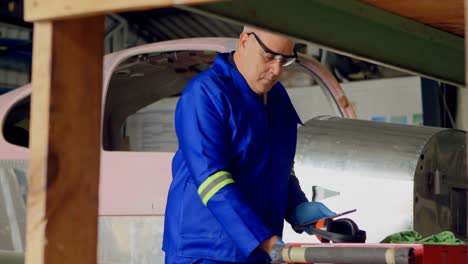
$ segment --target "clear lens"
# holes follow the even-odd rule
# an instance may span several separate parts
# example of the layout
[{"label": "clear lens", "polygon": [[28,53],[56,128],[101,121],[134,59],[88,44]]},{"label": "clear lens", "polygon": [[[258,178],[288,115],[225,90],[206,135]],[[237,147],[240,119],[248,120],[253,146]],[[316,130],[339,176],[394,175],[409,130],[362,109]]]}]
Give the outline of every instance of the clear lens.
[{"label": "clear lens", "polygon": [[271,59],[270,62],[274,62],[278,61],[283,67],[291,65],[295,60],[297,58],[285,58],[284,56],[280,55],[275,55],[274,58]]},{"label": "clear lens", "polygon": [[297,59],[295,58],[283,58],[282,62],[282,66],[285,67],[290,65]]}]

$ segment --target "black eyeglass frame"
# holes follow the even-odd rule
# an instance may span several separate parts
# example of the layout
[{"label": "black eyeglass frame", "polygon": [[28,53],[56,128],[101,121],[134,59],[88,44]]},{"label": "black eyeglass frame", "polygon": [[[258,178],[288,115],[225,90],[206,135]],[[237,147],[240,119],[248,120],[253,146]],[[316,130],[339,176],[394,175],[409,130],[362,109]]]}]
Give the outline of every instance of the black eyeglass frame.
[{"label": "black eyeglass frame", "polygon": [[284,58],[291,59],[295,59],[291,61],[290,62],[286,64],[289,65],[298,57],[295,49],[293,49],[293,55],[287,55],[283,54],[273,51],[266,46],[257,35],[253,32],[248,32],[247,35],[253,35],[261,47],[264,51],[264,52],[269,53],[276,56],[280,56]]}]

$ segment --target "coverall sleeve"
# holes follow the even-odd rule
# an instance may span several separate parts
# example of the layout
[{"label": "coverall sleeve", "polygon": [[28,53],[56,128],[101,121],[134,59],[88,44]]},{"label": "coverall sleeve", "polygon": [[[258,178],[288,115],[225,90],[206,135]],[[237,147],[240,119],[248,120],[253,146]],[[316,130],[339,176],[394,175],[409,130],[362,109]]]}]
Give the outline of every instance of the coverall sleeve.
[{"label": "coverall sleeve", "polygon": [[229,125],[229,108],[226,101],[207,89],[204,83],[196,82],[191,84],[190,90],[181,97],[176,110],[175,123],[179,146],[187,163],[194,182],[198,189],[199,196],[211,212],[245,256],[249,256],[261,243],[273,235],[260,218],[249,205],[244,202],[236,186],[235,179],[230,175],[229,166],[231,158],[231,129]]},{"label": "coverall sleeve", "polygon": [[[293,169],[289,178],[288,183],[288,205],[285,218],[287,222],[291,224],[292,226],[296,225],[296,223],[294,217],[295,208],[300,204],[304,202],[308,202],[308,200],[305,195],[301,188],[297,177],[295,176],[294,169]],[[301,233],[303,232],[298,232]]]}]

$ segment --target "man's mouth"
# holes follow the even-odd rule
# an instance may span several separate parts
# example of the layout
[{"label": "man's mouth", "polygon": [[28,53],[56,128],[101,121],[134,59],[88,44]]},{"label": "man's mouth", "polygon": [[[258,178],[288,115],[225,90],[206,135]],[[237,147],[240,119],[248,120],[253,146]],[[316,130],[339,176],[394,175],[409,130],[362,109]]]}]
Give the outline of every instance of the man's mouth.
[{"label": "man's mouth", "polygon": [[276,80],[272,79],[265,78],[263,79],[269,82],[276,82],[274,81]]}]

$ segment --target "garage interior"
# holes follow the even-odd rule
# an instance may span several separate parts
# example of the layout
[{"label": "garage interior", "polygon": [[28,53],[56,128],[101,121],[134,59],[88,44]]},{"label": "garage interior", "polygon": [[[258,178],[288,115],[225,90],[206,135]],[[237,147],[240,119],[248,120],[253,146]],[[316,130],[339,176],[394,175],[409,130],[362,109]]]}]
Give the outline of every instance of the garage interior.
[{"label": "garage interior", "polygon": [[[187,82],[197,74],[210,67],[217,53],[233,50],[244,23],[292,37],[300,54],[299,62],[285,72],[282,80],[304,125],[298,131],[295,166],[297,175],[322,175],[300,179],[308,198],[328,204],[338,212],[358,209],[349,215],[367,234],[367,243],[323,245],[315,238],[285,231],[283,239],[288,245],[276,249],[282,257],[272,263],[467,263],[467,214],[468,175],[467,166],[468,94],[466,90],[465,17],[468,6],[463,0],[438,1],[328,0],[299,1],[233,0],[136,1],[0,0],[0,115],[2,127],[0,141],[0,263],[164,263],[164,253],[161,249],[165,202],[171,177],[171,159],[178,146],[172,122],[175,105]],[[458,245],[413,243],[380,243],[388,234],[410,230],[427,237],[449,231]],[[371,259],[368,252],[386,253],[392,249],[394,261]],[[118,163],[131,165],[120,171],[114,167]],[[149,158],[157,161],[151,167],[143,161]]]}]

